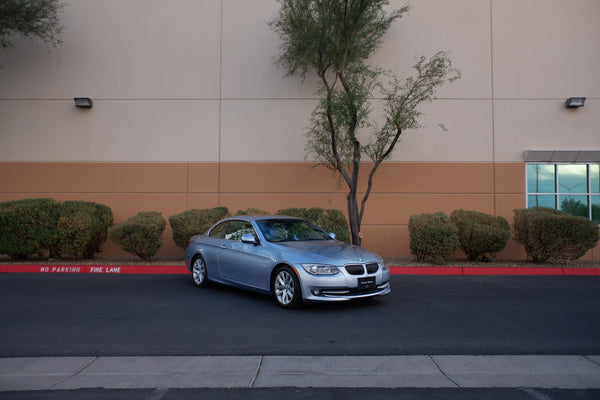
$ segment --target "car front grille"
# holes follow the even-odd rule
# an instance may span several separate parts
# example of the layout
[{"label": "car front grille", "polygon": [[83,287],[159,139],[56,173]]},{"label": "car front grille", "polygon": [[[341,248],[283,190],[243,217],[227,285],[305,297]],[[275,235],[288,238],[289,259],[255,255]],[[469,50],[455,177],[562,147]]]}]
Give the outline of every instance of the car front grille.
[{"label": "car front grille", "polygon": [[366,267],[367,273],[370,274],[377,272],[379,268],[379,265],[376,263],[369,263],[371,264],[367,264]]},{"label": "car front grille", "polygon": [[372,274],[377,272],[379,268],[379,267],[378,263],[370,263],[365,265],[361,264],[354,264],[346,265],[345,268],[348,273],[352,275],[364,275],[365,273],[365,269],[367,274]]}]

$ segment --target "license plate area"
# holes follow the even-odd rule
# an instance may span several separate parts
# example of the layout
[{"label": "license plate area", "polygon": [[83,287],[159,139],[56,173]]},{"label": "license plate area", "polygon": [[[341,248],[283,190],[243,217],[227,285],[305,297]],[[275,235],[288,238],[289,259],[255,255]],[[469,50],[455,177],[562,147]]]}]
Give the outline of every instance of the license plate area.
[{"label": "license plate area", "polygon": [[358,289],[361,290],[368,290],[375,289],[376,287],[376,277],[360,277],[362,278],[357,278],[358,280]]}]

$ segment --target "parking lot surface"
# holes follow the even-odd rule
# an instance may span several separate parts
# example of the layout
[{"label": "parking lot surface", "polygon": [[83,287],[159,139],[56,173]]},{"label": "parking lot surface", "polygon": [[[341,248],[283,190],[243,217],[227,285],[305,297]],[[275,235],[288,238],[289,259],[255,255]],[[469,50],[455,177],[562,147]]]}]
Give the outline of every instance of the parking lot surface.
[{"label": "parking lot surface", "polygon": [[126,390],[124,399],[150,393],[147,398],[177,398],[188,390],[226,390],[230,399],[249,391],[269,396],[281,388],[295,388],[306,393],[321,387],[316,398],[331,389],[370,388],[385,398],[392,388],[422,398],[435,388],[450,397],[457,393],[472,395],[474,390],[487,389],[476,394],[491,399],[509,389],[514,396],[559,395],[563,398],[586,398],[600,389],[600,278],[592,277],[393,276],[393,294],[378,299],[348,303],[308,305],[300,310],[282,310],[269,297],[220,286],[197,290],[185,275],[138,275],[118,276],[18,274],[0,274],[0,317],[4,322],[0,328],[0,389],[2,396],[56,393],[102,395],[111,390]]}]

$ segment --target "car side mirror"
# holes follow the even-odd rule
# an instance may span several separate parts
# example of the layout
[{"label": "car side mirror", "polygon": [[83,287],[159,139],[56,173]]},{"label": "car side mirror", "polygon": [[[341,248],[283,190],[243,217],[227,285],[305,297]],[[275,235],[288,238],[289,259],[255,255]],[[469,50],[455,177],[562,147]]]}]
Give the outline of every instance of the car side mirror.
[{"label": "car side mirror", "polygon": [[328,233],[328,235],[334,240],[336,240],[336,234],[332,232]]},{"label": "car side mirror", "polygon": [[245,234],[241,237],[241,241],[246,244],[249,244],[258,245],[259,243],[253,234]]}]

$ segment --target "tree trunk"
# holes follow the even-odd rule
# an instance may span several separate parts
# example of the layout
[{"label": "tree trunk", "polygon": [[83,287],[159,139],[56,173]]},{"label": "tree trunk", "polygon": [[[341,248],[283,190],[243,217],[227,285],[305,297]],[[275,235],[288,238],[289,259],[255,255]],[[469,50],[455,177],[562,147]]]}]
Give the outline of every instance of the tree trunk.
[{"label": "tree trunk", "polygon": [[351,179],[349,183],[349,191],[347,199],[348,203],[348,213],[352,240],[352,244],[360,246],[362,241],[361,226],[362,213],[359,211],[357,195],[360,166],[361,152],[359,140],[355,140],[354,147],[354,159],[352,165],[353,171],[352,169]]},{"label": "tree trunk", "polygon": [[356,188],[352,188],[347,197],[348,216],[350,228],[352,244],[359,246],[361,246],[362,238],[360,231],[361,224],[357,201]]}]

